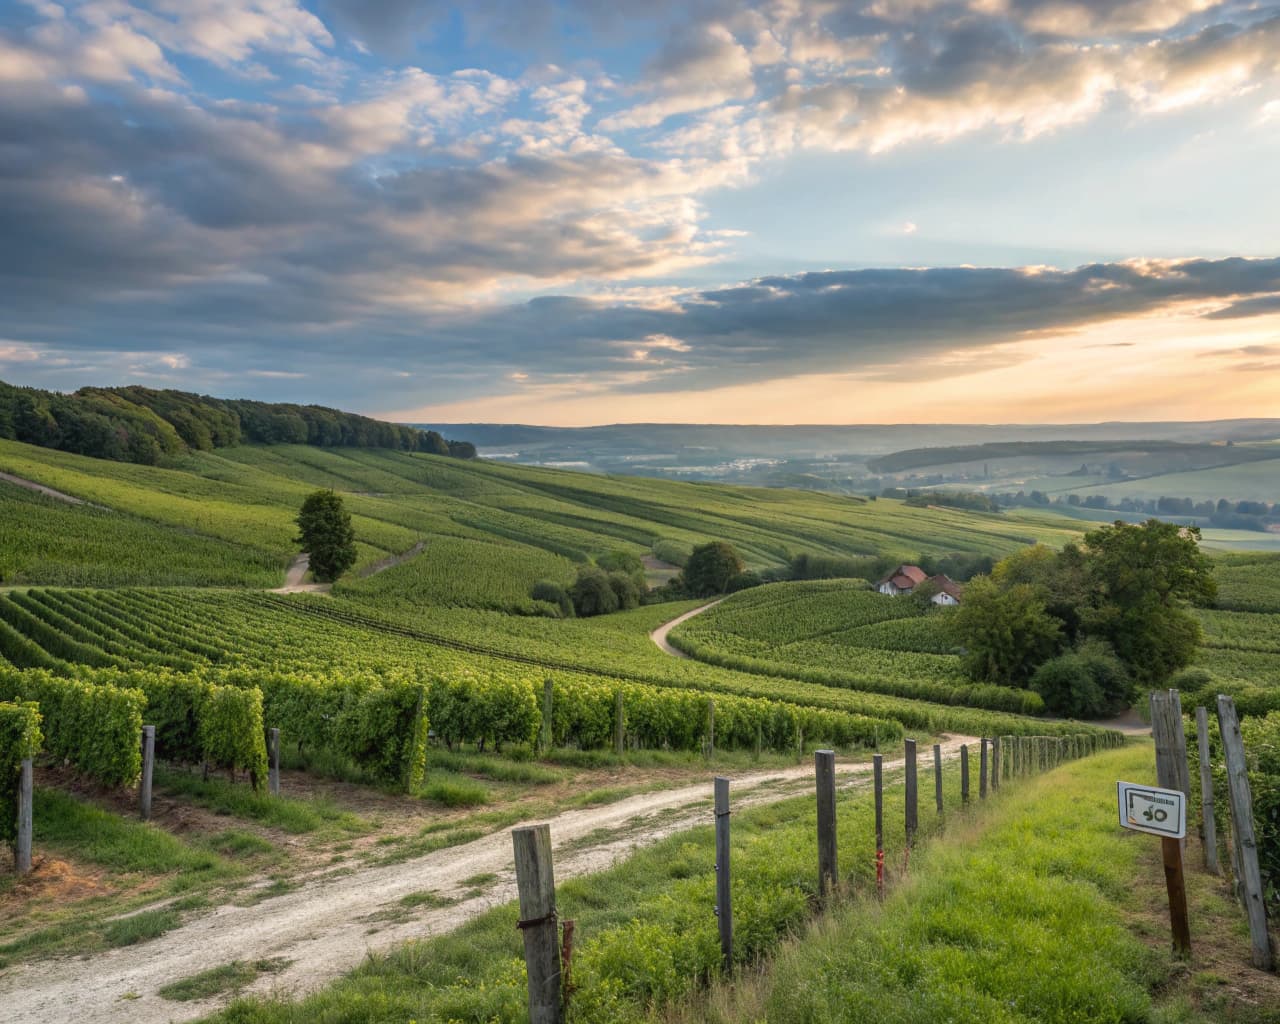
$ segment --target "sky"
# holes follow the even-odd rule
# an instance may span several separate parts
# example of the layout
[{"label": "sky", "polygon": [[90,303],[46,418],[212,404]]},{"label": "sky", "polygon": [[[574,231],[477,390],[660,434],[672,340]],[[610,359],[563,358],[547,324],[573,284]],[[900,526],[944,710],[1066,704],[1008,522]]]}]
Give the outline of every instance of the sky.
[{"label": "sky", "polygon": [[1280,0],[642,0],[0,0],[0,380],[60,390],[132,383],[226,396],[317,403],[414,422],[611,423],[1065,422],[1280,417]]}]

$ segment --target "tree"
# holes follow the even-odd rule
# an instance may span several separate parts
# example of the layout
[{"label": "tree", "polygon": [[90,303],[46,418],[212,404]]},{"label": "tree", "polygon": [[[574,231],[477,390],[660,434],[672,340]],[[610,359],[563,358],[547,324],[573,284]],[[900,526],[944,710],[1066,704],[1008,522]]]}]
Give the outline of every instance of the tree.
[{"label": "tree", "polygon": [[693,596],[711,596],[725,593],[730,579],[744,571],[745,563],[732,546],[722,540],[694,547],[683,571],[684,588]]},{"label": "tree", "polygon": [[296,541],[309,553],[311,571],[317,580],[328,582],[334,581],[355,563],[356,553],[350,515],[345,509],[341,498],[331,490],[318,490],[307,497],[296,519],[300,534]]},{"label": "tree", "polygon": [[1199,530],[1152,519],[1141,525],[1117,522],[1085,535],[1085,573],[1092,599],[1080,612],[1082,634],[1107,640],[1136,681],[1143,686],[1160,685],[1174,672],[1189,664],[1202,637],[1199,622],[1185,610],[1186,603],[1211,604],[1217,594],[1209,559],[1199,549]]},{"label": "tree", "polygon": [[1010,686],[1024,686],[1038,667],[1061,650],[1061,628],[1059,622],[1049,615],[1034,587],[1021,583],[1004,590],[989,577],[979,576],[968,584],[963,600],[954,617],[954,628],[965,649],[964,666],[972,678]]},{"label": "tree", "polygon": [[585,617],[611,613],[618,610],[620,605],[618,596],[607,573],[595,566],[584,566],[580,570],[570,592],[573,604],[578,616]]}]

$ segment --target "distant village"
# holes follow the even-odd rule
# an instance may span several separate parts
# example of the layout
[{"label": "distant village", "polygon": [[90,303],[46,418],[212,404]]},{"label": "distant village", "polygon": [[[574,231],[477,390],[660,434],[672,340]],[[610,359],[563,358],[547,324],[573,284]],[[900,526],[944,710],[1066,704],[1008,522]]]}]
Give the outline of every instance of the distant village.
[{"label": "distant village", "polygon": [[964,586],[952,580],[945,574],[928,575],[917,565],[901,564],[880,580],[877,586],[878,592],[890,596],[897,596],[911,593],[922,586],[935,591],[929,599],[932,604],[943,606],[957,606],[961,601]]}]

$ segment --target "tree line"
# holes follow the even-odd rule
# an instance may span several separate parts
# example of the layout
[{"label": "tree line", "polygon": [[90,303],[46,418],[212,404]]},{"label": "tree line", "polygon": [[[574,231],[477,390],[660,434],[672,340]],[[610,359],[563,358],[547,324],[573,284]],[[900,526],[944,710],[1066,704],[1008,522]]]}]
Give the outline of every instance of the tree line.
[{"label": "tree line", "polygon": [[323,447],[369,447],[474,459],[476,447],[468,442],[448,440],[437,433],[320,406],[224,399],[173,390],[157,390],[136,386],[116,388],[83,388],[70,394],[13,386],[0,381],[0,437],[97,458],[153,465],[191,450],[205,451],[247,443],[312,445]]}]

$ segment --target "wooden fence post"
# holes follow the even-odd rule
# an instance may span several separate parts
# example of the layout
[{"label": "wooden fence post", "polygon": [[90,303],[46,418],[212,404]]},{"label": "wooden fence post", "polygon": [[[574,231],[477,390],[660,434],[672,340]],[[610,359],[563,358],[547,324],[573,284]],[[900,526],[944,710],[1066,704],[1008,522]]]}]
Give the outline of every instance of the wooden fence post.
[{"label": "wooden fence post", "polygon": [[907,846],[911,848],[918,825],[916,741],[910,738],[905,740],[905,825]]},{"label": "wooden fence post", "polygon": [[1217,699],[1218,717],[1227,771],[1233,831],[1237,843],[1246,912],[1248,917],[1254,966],[1271,971],[1274,962],[1267,929],[1266,912],[1257,852],[1257,847],[1247,767],[1237,713],[1231,696],[1219,695]]},{"label": "wooden fence post", "polygon": [[1205,869],[1215,875],[1222,873],[1218,858],[1211,757],[1208,733],[1208,715],[1206,707],[1198,706],[1196,710],[1197,739],[1201,793],[1201,832]]},{"label": "wooden fence post", "polygon": [[961,796],[962,804],[968,805],[970,797],[969,770],[969,750],[967,744],[962,744],[960,748],[961,788]]},{"label": "wooden fence post", "polygon": [[542,720],[539,738],[539,747],[544,753],[552,749],[554,736],[553,729],[553,702],[554,684],[552,678],[548,677],[544,679],[542,707]]},{"label": "wooden fence post", "polygon": [[620,689],[615,692],[614,721],[614,751],[616,755],[622,755],[624,751],[625,732],[624,721],[624,706],[622,690]]},{"label": "wooden fence post", "polygon": [[522,931],[528,980],[528,999],[531,1024],[562,1024],[561,957],[556,911],[553,867],[549,824],[542,824],[512,830],[519,901],[520,920],[517,926]]},{"label": "wooden fence post", "polygon": [[837,891],[839,882],[837,852],[835,774],[835,753],[830,750],[816,750],[815,755],[815,765],[817,812],[817,831],[819,878],[819,896],[824,899]]},{"label": "wooden fence post", "polygon": [[280,732],[279,728],[274,727],[269,729],[267,747],[269,760],[268,779],[268,789],[269,795],[278,797],[280,793],[280,770],[279,766],[280,752]]},{"label": "wooden fence post", "polygon": [[143,725],[141,736],[142,771],[139,789],[140,815],[143,821],[150,820],[152,809],[152,787],[154,763],[155,741],[155,725]]},{"label": "wooden fence post", "polygon": [[990,786],[993,791],[998,790],[1000,778],[1000,739],[998,735],[991,739],[991,773]]},{"label": "wooden fence post", "polygon": [[15,867],[19,875],[28,874],[32,868],[33,798],[33,763],[31,758],[21,760],[17,814],[17,833],[15,849]]},{"label": "wooden fence post", "polygon": [[715,843],[716,849],[716,902],[715,911],[718,921],[718,929],[724,968],[728,970],[732,964],[733,928],[730,877],[730,833],[729,778],[716,777],[714,781]]},{"label": "wooden fence post", "polygon": [[933,744],[934,781],[936,812],[940,816],[944,813],[943,797],[942,755],[940,744]]},{"label": "wooden fence post", "polygon": [[1190,798],[1189,774],[1186,762],[1185,735],[1180,706],[1180,698],[1177,690],[1150,693],[1150,703],[1152,718],[1152,733],[1155,746],[1157,775],[1157,784],[1163,788],[1181,790],[1189,802]]},{"label": "wooden fence post", "polygon": [[985,800],[987,796],[988,784],[988,758],[987,739],[983,736],[980,740],[979,794],[979,800]]},{"label": "wooden fence post", "polygon": [[877,889],[878,894],[882,899],[884,887],[884,853],[883,830],[883,756],[876,753],[873,757],[873,779]]}]

